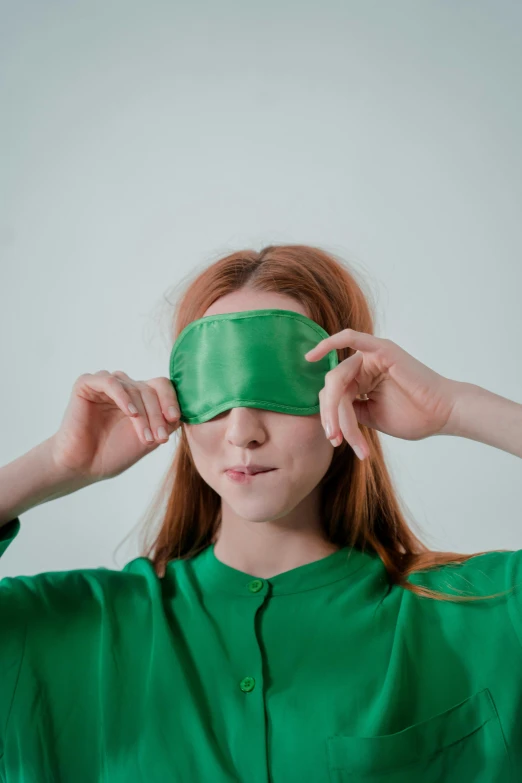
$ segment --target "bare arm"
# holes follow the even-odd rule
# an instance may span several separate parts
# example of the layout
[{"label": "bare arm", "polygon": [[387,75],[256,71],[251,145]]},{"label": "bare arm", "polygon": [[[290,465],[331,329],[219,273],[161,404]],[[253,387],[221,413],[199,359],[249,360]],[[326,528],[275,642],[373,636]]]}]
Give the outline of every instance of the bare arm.
[{"label": "bare arm", "polygon": [[451,415],[446,424],[438,434],[446,434],[459,436],[487,444],[522,458],[522,404],[516,402],[471,383],[460,382],[455,384],[455,403]]},{"label": "bare arm", "polygon": [[63,471],[56,467],[51,454],[51,448],[52,438],[48,438],[26,453],[4,466],[0,468],[0,527],[1,527],[33,507],[76,491],[95,482]]}]

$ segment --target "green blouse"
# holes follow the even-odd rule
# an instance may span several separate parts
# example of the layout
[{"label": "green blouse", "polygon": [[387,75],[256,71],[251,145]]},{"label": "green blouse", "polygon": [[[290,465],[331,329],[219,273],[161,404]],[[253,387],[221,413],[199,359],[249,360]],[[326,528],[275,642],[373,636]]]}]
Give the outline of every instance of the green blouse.
[{"label": "green blouse", "polygon": [[[0,579],[0,780],[4,783],[208,783],[495,783],[522,780],[522,598],[519,589],[506,597],[474,602],[454,603],[423,598],[395,586],[389,591],[385,568],[377,555],[346,547],[323,558],[269,578],[259,578],[226,565],[215,556],[212,544],[193,559],[170,561],[163,579],[158,577],[149,558],[137,557],[119,571],[100,567]],[[460,591],[483,595],[500,591],[522,581],[522,550],[479,555],[466,563],[411,575],[409,581],[455,594]],[[0,528],[0,556],[20,532],[18,517]]]}]

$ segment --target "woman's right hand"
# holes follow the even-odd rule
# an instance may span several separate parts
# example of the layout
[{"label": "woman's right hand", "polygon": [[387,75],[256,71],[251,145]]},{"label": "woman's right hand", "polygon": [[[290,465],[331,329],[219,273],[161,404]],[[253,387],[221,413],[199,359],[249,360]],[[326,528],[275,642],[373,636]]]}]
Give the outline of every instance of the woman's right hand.
[{"label": "woman's right hand", "polygon": [[[120,370],[112,373],[102,370],[93,374],[85,373],[75,381],[70,400],[59,429],[51,438],[52,454],[56,468],[63,473],[93,482],[119,475],[161,444],[167,442],[169,437],[180,425],[180,410],[174,386],[168,377],[160,377],[145,381],[136,381]],[[144,434],[147,429],[151,431],[154,440],[148,441]],[[128,404],[136,406],[137,412],[132,414]],[[162,426],[166,433],[163,438],[158,430]],[[174,413],[168,410],[173,407]]]}]

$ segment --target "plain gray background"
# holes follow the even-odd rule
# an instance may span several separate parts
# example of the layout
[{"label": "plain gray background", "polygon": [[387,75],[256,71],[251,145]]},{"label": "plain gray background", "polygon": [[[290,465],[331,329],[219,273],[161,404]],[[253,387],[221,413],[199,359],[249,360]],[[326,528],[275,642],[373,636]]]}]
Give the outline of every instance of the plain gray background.
[{"label": "plain gray background", "polygon": [[[206,2],[20,0],[2,3],[0,42],[1,159],[0,198],[1,305],[0,464],[8,463],[54,433],[59,426],[74,382],[80,373],[122,369],[140,380],[168,374],[166,326],[158,318],[166,293],[222,254],[241,248],[285,242],[314,244],[339,255],[364,275],[377,303],[376,335],[390,338],[443,375],[474,383],[521,403],[521,140],[522,7],[516,2],[331,1]],[[463,552],[522,548],[521,460],[495,448],[457,437],[435,437],[413,443],[381,435],[397,490],[425,542],[433,549]],[[1,576],[100,566],[119,568],[138,555],[136,526],[174,454],[173,438],[121,476],[25,512],[19,536],[1,559]],[[116,547],[133,528],[135,532],[114,558]]]}]

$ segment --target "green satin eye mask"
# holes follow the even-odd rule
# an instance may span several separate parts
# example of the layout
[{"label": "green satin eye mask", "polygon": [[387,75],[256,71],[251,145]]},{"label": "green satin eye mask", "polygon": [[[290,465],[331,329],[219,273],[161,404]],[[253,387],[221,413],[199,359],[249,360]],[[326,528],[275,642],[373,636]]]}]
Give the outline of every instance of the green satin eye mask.
[{"label": "green satin eye mask", "polygon": [[282,309],[258,309],[203,317],[188,324],[175,341],[170,354],[169,375],[175,389],[180,407],[182,422],[193,424],[206,422],[223,411],[236,407],[255,407],[293,415],[311,415],[320,412],[318,393],[323,387],[326,373],[339,363],[335,348],[316,362],[308,362],[303,356],[329,334],[318,324],[300,313]]}]

